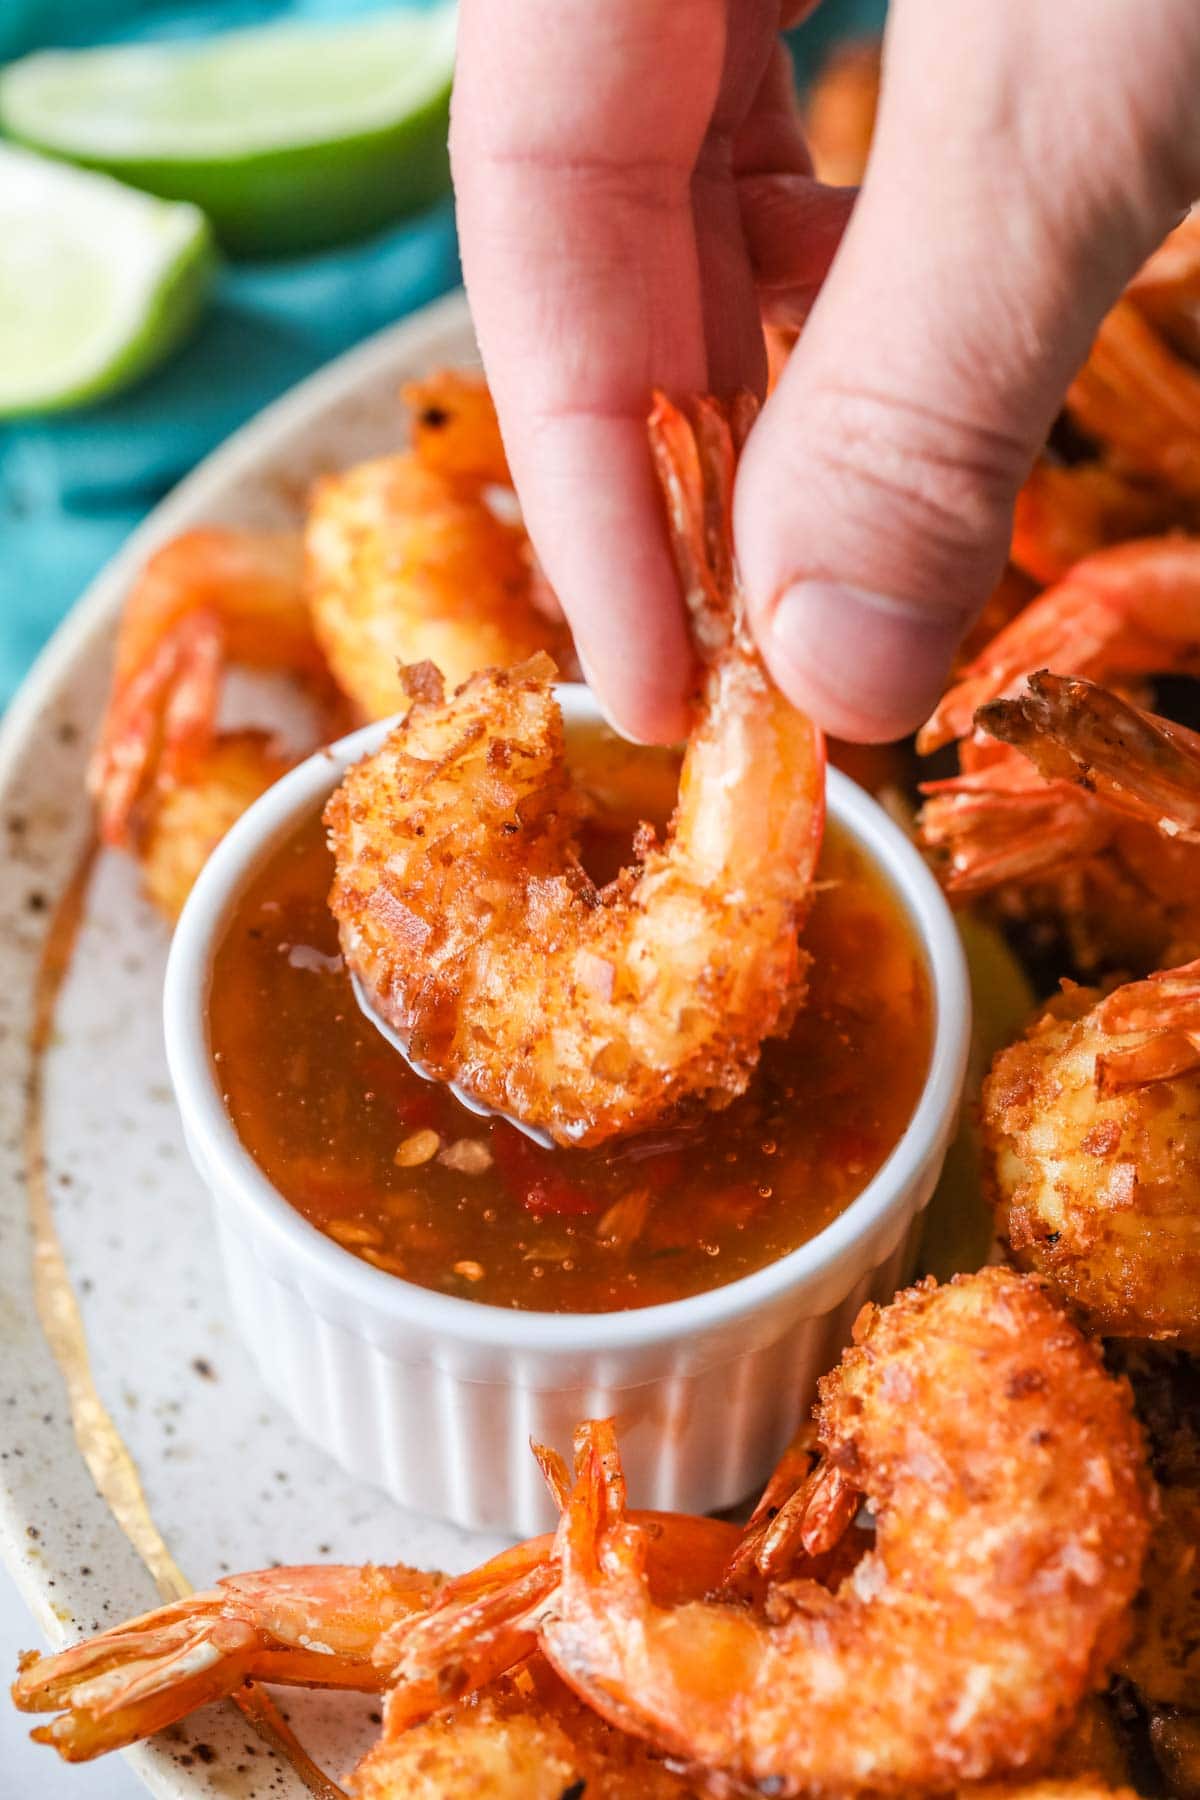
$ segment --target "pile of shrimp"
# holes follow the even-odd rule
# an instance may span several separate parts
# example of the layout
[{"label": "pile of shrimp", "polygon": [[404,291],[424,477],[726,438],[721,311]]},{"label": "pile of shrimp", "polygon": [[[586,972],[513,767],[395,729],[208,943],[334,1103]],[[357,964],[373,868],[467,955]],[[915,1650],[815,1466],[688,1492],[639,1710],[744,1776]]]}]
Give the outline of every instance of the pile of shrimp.
[{"label": "pile of shrimp", "polygon": [[920,831],[950,894],[1032,927],[1040,941],[1058,943],[1077,972],[1132,971],[1141,974],[1200,955],[1199,855],[1195,798],[1200,742],[1183,726],[1148,710],[1154,678],[1200,676],[1200,328],[1200,214],[1192,214],[1163,242],[1105,321],[1067,396],[1064,419],[1018,498],[1009,570],[962,652],[953,683],[916,739],[923,755],[957,746],[958,773],[925,783]]},{"label": "pile of shrimp", "polygon": [[[1115,1693],[1140,1732],[1140,1781],[1188,1800],[1200,1790],[1200,1369],[1200,844],[1200,736],[1161,709],[1167,703],[1193,706],[1177,678],[1200,673],[1200,217],[1194,212],[1165,239],[1106,318],[1017,501],[1008,569],[963,645],[951,685],[914,744],[920,755],[956,755],[958,770],[925,782],[917,833],[953,902],[1011,930],[1019,950],[1033,951],[1037,976],[1062,975],[1062,991],[1042,1003],[1021,1038],[996,1056],[979,1100],[983,1185],[1003,1255],[1046,1282],[1058,1301],[1129,1378],[1147,1431],[1161,1498],[1130,1642],[1115,1664]],[[816,170],[828,180],[861,180],[878,96],[881,59],[868,45],[843,58],[810,113]],[[775,370],[788,346],[772,343]]]},{"label": "pile of shrimp", "polygon": [[457,1794],[619,1800],[751,1791],[776,1795],[938,1794],[994,1782],[1033,1796],[1111,1794],[1128,1780],[1119,1733],[1097,1697],[1126,1652],[1157,1503],[1129,1385],[1065,1316],[1041,1279],[996,1266],[940,1286],[929,1280],[861,1313],[851,1347],[822,1383],[812,1432],[788,1453],[747,1525],[629,1510],[613,1422],[593,1421],[578,1428],[573,1476],[552,1452],[538,1453],[562,1517],[554,1535],[530,1541],[453,1580],[400,1567],[275,1569],[238,1577],[50,1656],[25,1658],[12,1692],[19,1708],[56,1715],[33,1734],[73,1762],[125,1745],[254,1680],[384,1692],[383,1736],[348,1782],[358,1800]]},{"label": "pile of shrimp", "polygon": [[313,714],[306,750],[354,725],[389,716],[407,704],[399,668],[431,656],[454,683],[480,668],[547,652],[568,675],[574,667],[570,638],[520,524],[490,395],[478,376],[446,371],[405,387],[411,445],[315,483],[302,528],[286,532],[207,526],[172,539],[150,557],[132,585],[119,628],[110,700],[88,776],[101,840],[136,856],[148,898],[169,918],[176,918],[205,859],[236,818],[287,769],[294,756],[268,730],[222,728],[219,715],[225,676],[239,668],[271,671],[303,687]]}]

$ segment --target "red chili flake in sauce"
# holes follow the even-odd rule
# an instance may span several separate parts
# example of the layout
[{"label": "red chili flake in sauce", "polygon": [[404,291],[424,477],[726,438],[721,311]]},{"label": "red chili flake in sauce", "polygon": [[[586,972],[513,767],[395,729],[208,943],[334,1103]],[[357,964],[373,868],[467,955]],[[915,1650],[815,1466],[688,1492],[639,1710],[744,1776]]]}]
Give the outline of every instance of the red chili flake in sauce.
[{"label": "red chili flake in sauce", "polygon": [[604,1195],[592,1193],[554,1167],[549,1153],[537,1146],[512,1127],[498,1125],[493,1132],[492,1146],[497,1166],[513,1199],[530,1213],[563,1217],[585,1217],[601,1212],[607,1203]]}]

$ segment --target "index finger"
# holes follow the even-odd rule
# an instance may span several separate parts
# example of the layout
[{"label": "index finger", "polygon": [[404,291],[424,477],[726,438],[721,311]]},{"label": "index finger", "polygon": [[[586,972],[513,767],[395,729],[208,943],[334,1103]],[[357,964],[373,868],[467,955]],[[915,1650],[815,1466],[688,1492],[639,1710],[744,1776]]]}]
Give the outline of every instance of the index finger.
[{"label": "index finger", "polygon": [[691,653],[646,440],[645,415],[652,387],[689,392],[705,387],[707,365],[690,181],[718,92],[724,52],[724,0],[548,0],[463,0],[451,143],[464,269],[481,348],[531,538],[574,629],[583,665],[615,722],[639,739],[668,739],[683,733]]}]

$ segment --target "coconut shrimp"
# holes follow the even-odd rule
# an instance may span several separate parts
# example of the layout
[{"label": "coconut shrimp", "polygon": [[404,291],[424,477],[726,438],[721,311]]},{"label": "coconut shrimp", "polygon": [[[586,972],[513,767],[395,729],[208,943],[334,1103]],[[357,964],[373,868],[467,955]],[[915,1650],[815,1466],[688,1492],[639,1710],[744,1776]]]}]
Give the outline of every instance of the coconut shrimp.
[{"label": "coconut shrimp", "polygon": [[304,594],[300,545],[294,536],[210,528],[192,531],[169,542],[148,560],[126,604],[118,637],[111,697],[88,775],[102,842],[133,851],[141,863],[146,892],[169,917],[175,917],[206,858],[238,815],[284,772],[290,760],[266,731],[218,731],[216,718],[223,673],[230,664],[283,671],[298,678],[323,699],[327,697],[325,668],[311,628]]},{"label": "coconut shrimp", "polygon": [[976,713],[977,736],[960,746],[963,774],[924,786],[921,838],[942,860],[942,882],[955,897],[989,894],[1012,916],[1056,919],[1081,970],[1113,965],[1141,969],[1188,960],[1200,951],[1200,737],[1087,681],[1038,672],[1015,699],[989,702]]},{"label": "coconut shrimp", "polygon": [[[574,1795],[588,1800],[692,1800],[714,1790],[705,1771],[675,1772],[643,1741],[619,1730],[581,1703],[539,1658],[479,1695],[396,1736],[387,1732],[350,1778],[353,1800],[479,1800],[561,1800]],[[1120,1785],[1126,1777],[1084,1764],[1085,1773],[1063,1773],[1025,1786],[968,1790],[978,1800],[1134,1800],[1133,1790]]]},{"label": "coconut shrimp", "polygon": [[353,1800],[533,1800],[564,1800],[564,1796],[586,1795],[588,1800],[695,1800],[699,1790],[685,1777],[670,1770],[644,1743],[613,1728],[573,1696],[540,1659],[534,1660],[490,1688],[412,1728],[396,1733],[388,1730],[350,1778]]},{"label": "coconut shrimp", "polygon": [[1155,1339],[1200,1347],[1200,961],[1101,994],[1069,985],[1017,1043],[1000,1052],[984,1085],[981,1104],[985,1181],[1003,1235],[1019,1265],[1044,1274],[1097,1335]]},{"label": "coconut shrimp", "polygon": [[516,510],[499,431],[487,388],[479,378],[445,372],[404,390],[414,420],[412,449],[369,461],[316,483],[304,533],[313,626],[337,683],[366,719],[386,718],[408,704],[398,666],[431,659],[454,686],[482,667],[520,662],[541,649],[568,658],[570,637],[538,571]]},{"label": "coconut shrimp", "polygon": [[543,1651],[568,1684],[601,1714],[670,1754],[778,1794],[941,1791],[1046,1763],[1083,1699],[1102,1684],[1121,1645],[1149,1534],[1150,1502],[1143,1446],[1127,1391],[1034,1279],[991,1267],[941,1287],[929,1281],[859,1315],[852,1348],[819,1388],[818,1425],[824,1461],[812,1499],[820,1543],[854,1519],[864,1499],[875,1511],[876,1543],[835,1594],[807,1581],[792,1582],[765,1618],[727,1604],[654,1605],[643,1578],[647,1539],[627,1518],[621,1484],[605,1471],[605,1429],[594,1426],[581,1436],[576,1487],[559,1530],[562,1584],[540,1634]]},{"label": "coconut shrimp", "polygon": [[331,900],[346,957],[375,1009],[431,1074],[457,1082],[480,1102],[545,1130],[560,1143],[591,1144],[647,1126],[688,1102],[721,1106],[745,1089],[765,1037],[786,1030],[803,995],[805,960],[797,941],[820,847],[824,810],[824,751],[819,731],[775,691],[752,644],[731,563],[729,512],[738,425],[713,401],[698,402],[695,425],[660,397],[650,424],[701,667],[701,684],[682,768],[677,808],[665,844],[639,833],[640,863],[598,891],[579,864],[576,848],[580,803],[565,764],[563,728],[548,657],[472,677],[448,700],[436,670],[409,671],[414,706],[378,752],[350,771],[325,812],[337,868]]}]

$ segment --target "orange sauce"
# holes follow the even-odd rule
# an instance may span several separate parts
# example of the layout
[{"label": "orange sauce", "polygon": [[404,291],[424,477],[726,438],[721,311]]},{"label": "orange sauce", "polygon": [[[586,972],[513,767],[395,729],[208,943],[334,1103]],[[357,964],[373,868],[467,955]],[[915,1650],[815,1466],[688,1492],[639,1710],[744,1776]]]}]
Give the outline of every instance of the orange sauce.
[{"label": "orange sauce", "polygon": [[[844,834],[831,827],[823,850],[818,893],[803,936],[813,957],[809,997],[787,1039],[768,1043],[747,1092],[726,1109],[590,1150],[539,1148],[510,1125],[467,1112],[445,1088],[416,1076],[359,1012],[339,956],[336,931],[326,905],[333,864],[315,814],[265,861],[239,899],[215,957],[210,1000],[210,1040],[227,1108],[244,1144],[289,1203],[349,1253],[429,1289],[506,1307],[572,1312],[609,1311],[673,1300],[734,1280],[779,1258],[814,1236],[844,1209],[882,1164],[906,1127],[928,1070],[932,1009],[927,972],[907,917],[885,879]],[[629,830],[592,827],[584,860],[599,879],[628,856]]]}]

